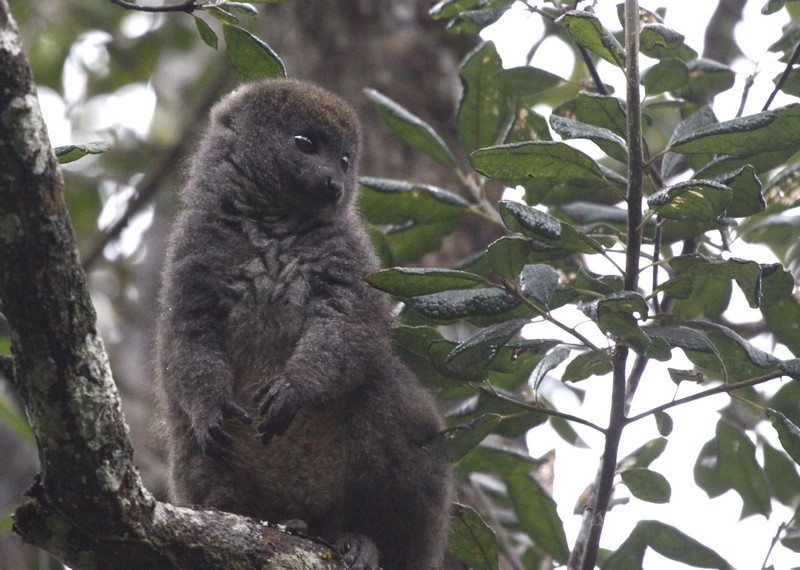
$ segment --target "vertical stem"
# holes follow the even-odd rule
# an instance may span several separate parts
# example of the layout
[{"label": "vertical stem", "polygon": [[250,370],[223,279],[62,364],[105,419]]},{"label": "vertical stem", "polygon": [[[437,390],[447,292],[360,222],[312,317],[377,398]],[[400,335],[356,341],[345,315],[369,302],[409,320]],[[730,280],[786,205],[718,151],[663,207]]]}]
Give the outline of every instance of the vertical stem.
[{"label": "vertical stem", "polygon": [[628,213],[626,271],[625,278],[625,290],[635,291],[638,285],[639,265],[642,237],[640,227],[642,223],[643,183],[644,170],[639,83],[639,69],[638,65],[639,41],[638,0],[625,0],[625,40],[627,92],[627,138],[629,158],[628,163],[628,191],[627,195]]},{"label": "vertical stem", "polygon": [[[640,228],[642,223],[643,187],[644,166],[642,144],[638,57],[639,53],[638,0],[625,0],[625,38],[627,93],[627,140],[629,152],[627,205],[628,209],[627,245],[624,288],[629,291],[637,291],[642,237]],[[613,373],[609,425],[607,429],[603,456],[594,485],[592,496],[584,516],[581,532],[569,563],[569,569],[591,570],[595,568],[604,521],[611,497],[621,435],[625,425],[626,391],[626,368],[629,352],[627,347],[616,345],[613,356]]]}]

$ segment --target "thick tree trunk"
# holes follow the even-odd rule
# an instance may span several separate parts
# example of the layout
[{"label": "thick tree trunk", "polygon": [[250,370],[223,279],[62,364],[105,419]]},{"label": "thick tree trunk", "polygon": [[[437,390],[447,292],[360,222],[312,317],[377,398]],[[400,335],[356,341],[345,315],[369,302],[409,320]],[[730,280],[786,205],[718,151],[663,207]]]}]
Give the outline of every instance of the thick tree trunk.
[{"label": "thick tree trunk", "polygon": [[157,502],[143,486],[132,461],[133,452],[104,348],[95,326],[95,313],[76,251],[75,236],[64,202],[62,177],[41,116],[31,72],[6,0],[0,2],[0,139],[0,303],[11,330],[13,364],[2,368],[11,371],[14,387],[24,405],[36,437],[42,469],[27,501],[15,513],[14,530],[31,544],[42,547],[73,568],[336,568],[341,566],[327,546],[292,536],[253,520],[212,510],[196,511]]}]

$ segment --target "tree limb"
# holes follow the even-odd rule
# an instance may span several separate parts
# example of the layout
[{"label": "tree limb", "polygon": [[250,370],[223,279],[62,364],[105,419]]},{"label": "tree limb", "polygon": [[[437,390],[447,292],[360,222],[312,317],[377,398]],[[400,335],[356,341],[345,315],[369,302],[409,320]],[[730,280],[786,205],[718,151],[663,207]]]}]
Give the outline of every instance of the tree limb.
[{"label": "tree limb", "polygon": [[30,68],[6,0],[0,0],[0,147],[0,291],[0,302],[11,329],[16,387],[36,435],[42,470],[26,501],[15,513],[14,529],[27,542],[45,549],[73,568],[119,567],[188,568],[343,568],[339,560],[327,546],[287,534],[253,520],[212,510],[198,511],[157,502],[143,486],[132,461],[133,453],[103,344],[96,328],[94,311],[76,251],[75,235],[64,202],[62,177],[43,122]]}]

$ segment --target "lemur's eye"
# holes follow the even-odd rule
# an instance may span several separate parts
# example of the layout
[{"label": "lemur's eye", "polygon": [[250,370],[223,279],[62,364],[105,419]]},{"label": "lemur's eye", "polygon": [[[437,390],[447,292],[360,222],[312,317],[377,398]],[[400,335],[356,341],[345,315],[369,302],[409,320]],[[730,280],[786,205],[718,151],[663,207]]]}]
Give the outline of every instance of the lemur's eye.
[{"label": "lemur's eye", "polygon": [[297,148],[301,151],[305,153],[310,153],[315,151],[315,145],[313,141],[310,137],[303,135],[296,135],[294,138]]},{"label": "lemur's eye", "polygon": [[349,157],[345,155],[340,158],[340,166],[343,172],[346,173],[350,170],[351,166],[351,161]]}]

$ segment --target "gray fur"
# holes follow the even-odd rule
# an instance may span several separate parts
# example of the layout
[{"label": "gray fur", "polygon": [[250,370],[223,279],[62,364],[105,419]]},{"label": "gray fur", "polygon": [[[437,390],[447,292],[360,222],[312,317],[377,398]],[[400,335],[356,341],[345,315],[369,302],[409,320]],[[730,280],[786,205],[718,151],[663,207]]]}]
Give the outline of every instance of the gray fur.
[{"label": "gray fur", "polygon": [[[393,353],[388,334],[389,307],[383,295],[369,286],[362,278],[379,267],[353,203],[359,135],[358,119],[348,105],[320,88],[294,80],[272,80],[244,86],[221,101],[211,112],[211,123],[192,161],[183,196],[186,206],[175,223],[164,270],[157,335],[157,376],[166,432],[173,500],[179,504],[204,505],[271,521],[303,519],[311,532],[354,547],[348,554],[357,568],[375,567],[369,541],[359,542],[360,535],[372,539],[381,552],[380,565],[387,570],[419,570],[440,567],[446,541],[450,482],[448,467],[429,456],[421,446],[443,428],[431,398]],[[313,152],[302,152],[294,136],[305,135],[315,143]],[[353,165],[346,173],[340,157],[347,156]]]}]

